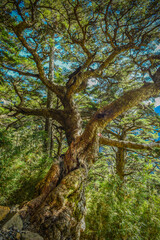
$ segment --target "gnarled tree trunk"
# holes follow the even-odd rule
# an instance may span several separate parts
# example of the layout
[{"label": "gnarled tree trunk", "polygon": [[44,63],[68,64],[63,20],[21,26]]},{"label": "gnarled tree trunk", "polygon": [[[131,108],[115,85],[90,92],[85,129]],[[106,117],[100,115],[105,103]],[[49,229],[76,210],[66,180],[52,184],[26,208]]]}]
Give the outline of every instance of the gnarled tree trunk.
[{"label": "gnarled tree trunk", "polygon": [[29,202],[21,209],[20,214],[24,220],[29,217],[32,227],[44,237],[44,238],[49,240],[72,239],[78,240],[80,236],[80,232],[85,228],[84,220],[85,206],[84,184],[88,171],[87,159],[89,155],[89,151],[91,151],[92,145],[86,146],[87,140],[80,135],[82,131],[81,122],[81,118],[74,102],[72,102],[71,107],[68,107],[68,118],[64,119],[68,144],[70,144],[65,156],[61,156],[59,160],[55,163],[52,166],[46,177],[37,185],[37,197]]},{"label": "gnarled tree trunk", "polygon": [[63,178],[56,188],[55,188],[48,194],[46,198],[37,210],[31,217],[31,221],[38,232],[46,239],[53,239],[58,240],[62,239],[67,240],[68,239],[78,240],[80,236],[81,231],[83,231],[85,226],[84,223],[85,204],[84,191],[84,182],[86,175],[85,170],[82,168],[73,171]]},{"label": "gnarled tree trunk", "polygon": [[88,151],[84,152],[84,148],[81,144],[81,141],[78,140],[71,143],[71,144],[63,159],[58,163],[53,164],[48,174],[47,175],[38,186],[39,196],[31,201],[25,206],[21,209],[20,213],[23,218],[29,217],[31,223],[36,231],[40,233],[45,239],[52,240],[52,239],[57,240],[63,239],[64,240],[70,239],[77,240],[80,238],[80,234],[85,228],[84,216],[85,212],[85,197],[84,193],[85,189],[85,180],[87,176],[88,170],[87,164],[84,163],[88,155]]}]

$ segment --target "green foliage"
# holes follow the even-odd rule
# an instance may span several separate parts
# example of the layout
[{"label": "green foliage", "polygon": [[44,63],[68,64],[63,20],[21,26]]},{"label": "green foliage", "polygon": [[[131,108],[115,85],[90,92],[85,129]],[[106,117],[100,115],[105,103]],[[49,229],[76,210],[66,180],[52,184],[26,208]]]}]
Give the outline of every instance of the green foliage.
[{"label": "green foliage", "polygon": [[87,210],[86,223],[87,229],[85,233],[85,239],[89,239],[122,240],[138,240],[147,239],[156,240],[160,239],[160,212],[159,207],[160,201],[160,197],[153,186],[153,184],[151,176],[142,176],[129,182],[122,183],[118,178],[112,175],[108,175],[108,177],[102,180],[98,179],[98,176],[96,183],[90,182],[87,187]]},{"label": "green foliage", "polygon": [[44,132],[36,127],[34,123],[30,122],[31,126],[27,128],[27,123],[17,129],[10,129],[6,132],[4,131],[0,132],[0,177],[0,193],[1,191],[0,200],[0,205],[8,205],[19,204],[23,202],[32,198],[35,194],[35,187],[40,180],[44,177],[53,161],[53,160],[47,157],[42,151],[43,147],[42,143],[43,143]]}]

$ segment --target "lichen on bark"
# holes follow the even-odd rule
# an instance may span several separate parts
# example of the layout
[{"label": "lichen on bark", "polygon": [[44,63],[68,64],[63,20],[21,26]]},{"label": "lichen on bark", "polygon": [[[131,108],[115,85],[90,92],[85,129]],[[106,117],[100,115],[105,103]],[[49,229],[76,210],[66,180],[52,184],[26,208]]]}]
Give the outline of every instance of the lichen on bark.
[{"label": "lichen on bark", "polygon": [[35,214],[31,217],[31,221],[37,231],[46,239],[52,239],[56,240],[63,239],[68,239],[79,240],[80,234],[82,227],[84,231],[84,220],[83,218],[85,210],[84,187],[84,182],[86,175],[85,169],[80,168],[71,172],[65,177],[62,180],[58,186],[52,191],[49,194],[39,208]]}]

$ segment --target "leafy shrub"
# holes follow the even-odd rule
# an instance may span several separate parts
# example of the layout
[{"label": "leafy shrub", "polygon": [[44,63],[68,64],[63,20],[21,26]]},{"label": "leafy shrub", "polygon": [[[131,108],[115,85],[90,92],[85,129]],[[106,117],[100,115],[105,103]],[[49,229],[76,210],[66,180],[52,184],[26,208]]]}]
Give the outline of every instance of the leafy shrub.
[{"label": "leafy shrub", "polygon": [[36,133],[28,130],[27,133],[25,128],[22,128],[17,131],[12,130],[8,131],[6,135],[2,134],[0,136],[1,142],[2,142],[0,150],[0,201],[0,205],[10,205],[19,204],[25,201],[32,199],[35,193],[35,187],[39,181],[43,178],[49,169],[53,161],[52,159],[47,157],[42,151],[43,147],[42,143],[43,143],[42,139],[43,135],[40,131]]},{"label": "leafy shrub", "polygon": [[87,205],[86,226],[85,239],[102,240],[121,240],[143,240],[141,239],[150,240],[156,240],[160,239],[160,211],[159,207],[160,203],[160,197],[152,186],[151,176],[146,177],[142,177],[136,180],[136,179],[130,182],[123,183],[116,177],[110,175],[102,181],[97,180],[88,184],[87,191]]}]

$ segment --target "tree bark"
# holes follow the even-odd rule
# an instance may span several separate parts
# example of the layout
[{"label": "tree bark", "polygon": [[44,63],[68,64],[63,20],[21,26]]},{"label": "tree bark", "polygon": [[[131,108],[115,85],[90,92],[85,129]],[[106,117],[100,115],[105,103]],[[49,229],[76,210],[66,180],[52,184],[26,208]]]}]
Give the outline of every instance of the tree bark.
[{"label": "tree bark", "polygon": [[124,180],[125,170],[125,149],[123,148],[118,148],[117,152],[116,153],[116,172],[122,182]]},{"label": "tree bark", "polygon": [[100,144],[105,145],[112,146],[120,148],[125,148],[139,150],[152,150],[154,148],[160,148],[160,143],[155,143],[157,142],[146,144],[140,144],[135,142],[119,140],[111,139],[105,137],[101,137],[100,140]]},{"label": "tree bark", "polygon": [[45,120],[45,132],[44,147],[44,152],[46,152],[50,158],[51,156],[52,158],[52,146],[53,148],[52,143],[52,119],[48,118]]},{"label": "tree bark", "polygon": [[[46,136],[44,142],[44,148],[45,152],[47,152],[49,157],[52,157],[52,119],[50,118],[46,118],[45,123],[45,128]],[[49,81],[54,82],[54,43],[52,42],[51,41],[50,45],[49,66],[49,75],[48,77]],[[49,89],[47,89],[47,109],[51,109],[53,106],[53,94],[51,90]],[[53,42],[54,39],[52,39]],[[54,36],[52,37],[54,38]]]},{"label": "tree bark", "polygon": [[66,176],[65,176],[59,184],[54,190],[50,192],[43,203],[38,209],[36,213],[31,216],[31,221],[39,233],[47,239],[61,240],[60,239],[66,240],[68,239],[77,240],[80,238],[80,234],[84,229],[84,221],[85,205],[84,190],[85,170],[82,168],[75,170],[71,172]]}]

